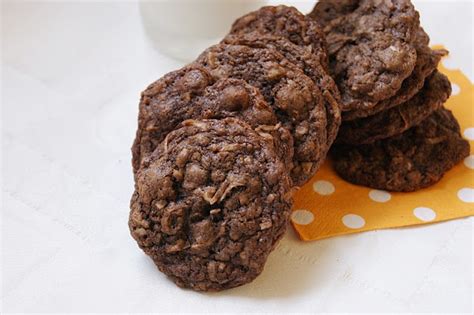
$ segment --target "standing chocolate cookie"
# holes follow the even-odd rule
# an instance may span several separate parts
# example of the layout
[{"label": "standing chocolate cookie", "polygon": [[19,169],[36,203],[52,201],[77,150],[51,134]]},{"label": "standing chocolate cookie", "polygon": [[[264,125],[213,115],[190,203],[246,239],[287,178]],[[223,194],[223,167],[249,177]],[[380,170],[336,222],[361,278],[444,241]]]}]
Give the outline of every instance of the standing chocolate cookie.
[{"label": "standing chocolate cookie", "polygon": [[459,124],[448,109],[441,108],[425,120],[421,124],[410,129],[400,135],[370,144],[357,146],[341,145],[334,145],[331,151],[334,166],[338,174],[346,180],[355,184],[362,185],[378,189],[393,191],[414,191],[432,185],[441,179],[445,173],[469,154],[469,143],[461,137]]},{"label": "standing chocolate cookie", "polygon": [[255,48],[267,48],[274,49],[281,53],[286,59],[297,66],[309,77],[310,77],[321,90],[324,101],[324,105],[326,109],[327,127],[327,148],[331,146],[337,135],[341,121],[340,101],[340,95],[336,85],[333,79],[326,71],[309,46],[303,46],[294,44],[284,37],[270,35],[255,32],[237,35],[230,34],[224,38],[223,43],[237,45],[243,45]]},{"label": "standing chocolate cookie", "polygon": [[342,95],[343,111],[372,108],[380,101],[393,96],[400,88],[403,82],[412,72],[415,66],[417,56],[414,44],[419,26],[419,16],[409,0],[391,0],[383,1],[373,0],[343,1],[321,0],[317,4],[309,16],[325,24],[324,30],[326,34],[330,61],[330,69]]},{"label": "standing chocolate cookie", "polygon": [[343,121],[347,121],[370,116],[399,105],[407,101],[417,94],[423,87],[426,78],[432,74],[436,69],[442,57],[449,53],[443,49],[433,50],[428,47],[429,38],[422,28],[420,28],[416,51],[417,51],[417,59],[415,67],[411,75],[403,81],[401,88],[394,96],[379,102],[373,108],[347,111],[342,114]]},{"label": "standing chocolate cookie", "polygon": [[342,123],[337,140],[338,143],[342,143],[355,145],[372,143],[380,139],[388,138],[401,133],[413,126],[418,124],[437,110],[445,103],[451,94],[451,86],[450,82],[446,76],[436,71],[431,77],[427,79],[424,88],[410,100],[400,106],[394,107],[371,116]]},{"label": "standing chocolate cookie", "polygon": [[304,74],[302,70],[290,62],[274,49],[268,48],[257,48],[240,45],[219,44],[209,48],[198,57],[196,63],[206,68],[212,75],[216,79],[232,77],[244,80],[256,87],[261,91],[266,100],[272,107],[283,126],[292,132],[294,140],[294,166],[291,172],[295,185],[302,185],[315,173],[326,156],[327,148],[327,136],[326,129],[327,125],[326,112],[321,91],[311,79]]},{"label": "standing chocolate cookie", "polygon": [[273,129],[272,134],[282,140],[278,148],[288,164],[291,165],[293,154],[293,141],[290,133],[277,126],[278,121],[272,109],[263,98],[258,89],[241,80],[228,78],[215,81],[205,69],[197,66],[189,66],[168,74],[148,87],[142,94],[139,110],[139,125],[134,145],[132,149],[133,155],[133,164],[136,172],[139,168],[141,163],[163,140],[169,132],[173,130],[183,121],[189,119],[200,119],[236,117],[248,123],[253,128],[261,127],[267,130]]},{"label": "standing chocolate cookie", "polygon": [[235,21],[229,33],[237,36],[256,32],[261,34],[265,34],[282,37],[299,46],[310,46],[312,52],[317,58],[320,64],[327,70],[327,66],[328,60],[325,36],[321,28],[316,22],[300,13],[296,8],[282,5],[277,6],[267,6],[243,16]]},{"label": "standing chocolate cookie", "polygon": [[286,230],[291,206],[291,181],[284,164],[279,158],[272,141],[268,137],[253,130],[250,126],[236,119],[228,118],[221,120],[189,120],[182,123],[181,127],[170,133],[159,147],[145,162],[146,166],[139,170],[136,180],[136,191],[132,198],[129,225],[132,235],[145,253],[151,257],[160,270],[170,277],[177,285],[201,291],[216,291],[241,285],[250,282],[261,273],[268,256]]}]

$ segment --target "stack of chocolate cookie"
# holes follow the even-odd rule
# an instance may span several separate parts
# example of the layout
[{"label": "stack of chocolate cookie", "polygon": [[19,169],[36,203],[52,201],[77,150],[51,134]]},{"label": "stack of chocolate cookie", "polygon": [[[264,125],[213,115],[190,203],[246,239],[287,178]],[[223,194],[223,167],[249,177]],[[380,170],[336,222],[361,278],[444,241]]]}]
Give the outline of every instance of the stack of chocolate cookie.
[{"label": "stack of chocolate cookie", "polygon": [[409,0],[320,0],[308,16],[321,24],[327,39],[330,71],[338,86],[342,99],[342,124],[336,142],[330,152],[336,170],[341,177],[353,183],[391,191],[413,191],[434,184],[452,167],[469,154],[469,143],[461,138],[458,122],[443,105],[451,94],[451,85],[447,77],[436,70],[439,61],[447,52],[443,50],[432,50],[428,47],[429,38],[420,25],[418,13]]},{"label": "stack of chocolate cookie", "polygon": [[236,20],[228,36],[220,43],[206,50],[192,63],[179,70],[169,73],[149,86],[142,94],[139,109],[139,124],[132,150],[135,179],[135,191],[132,198],[129,224],[132,235],[141,247],[154,261],[160,270],[181,286],[204,291],[230,288],[252,281],[262,270],[268,256],[286,229],[291,206],[291,196],[294,187],[304,184],[318,170],[337,134],[340,123],[340,97],[336,84],[328,73],[327,53],[324,36],[318,24],[291,7],[280,6],[263,8]]}]

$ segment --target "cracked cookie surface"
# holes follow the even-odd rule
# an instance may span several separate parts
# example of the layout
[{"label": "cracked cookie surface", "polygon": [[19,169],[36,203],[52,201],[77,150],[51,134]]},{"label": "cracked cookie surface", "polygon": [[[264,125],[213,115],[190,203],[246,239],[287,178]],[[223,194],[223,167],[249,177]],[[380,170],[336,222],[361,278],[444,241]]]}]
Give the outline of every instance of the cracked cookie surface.
[{"label": "cracked cookie surface", "polygon": [[415,67],[412,73],[404,80],[400,89],[394,96],[379,102],[373,108],[347,111],[342,114],[342,120],[347,121],[370,116],[399,105],[407,101],[417,94],[422,89],[426,79],[435,71],[442,57],[446,56],[449,53],[443,49],[439,49],[433,50],[428,47],[429,41],[429,37],[420,26],[416,47],[417,57]]},{"label": "cracked cookie surface", "polygon": [[320,0],[308,16],[323,24],[323,29],[327,37],[328,52],[330,61],[330,69],[342,95],[343,111],[362,109],[367,109],[373,107],[380,101],[393,96],[400,88],[403,82],[413,71],[417,57],[414,43],[419,26],[419,15],[409,0],[352,0],[342,1]]},{"label": "cracked cookie surface", "polygon": [[171,278],[177,285],[201,291],[216,291],[241,285],[250,282],[261,273],[268,256],[286,230],[291,206],[291,181],[285,165],[279,158],[272,141],[264,133],[255,131],[248,125],[236,119],[228,118],[220,120],[187,120],[177,129],[171,132],[153,154],[147,158],[137,175],[135,192],[132,198],[129,225],[132,235],[144,252],[151,257],[159,269]]}]

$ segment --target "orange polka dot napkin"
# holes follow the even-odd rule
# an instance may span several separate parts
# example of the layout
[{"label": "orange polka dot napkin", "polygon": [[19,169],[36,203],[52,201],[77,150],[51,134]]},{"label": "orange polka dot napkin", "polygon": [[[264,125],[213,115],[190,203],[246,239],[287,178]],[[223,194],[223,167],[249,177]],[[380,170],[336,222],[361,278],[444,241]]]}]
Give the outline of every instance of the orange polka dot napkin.
[{"label": "orange polka dot napkin", "polygon": [[433,186],[416,192],[406,193],[396,193],[376,190],[351,184],[338,177],[327,161],[312,179],[296,193],[291,221],[294,228],[302,240],[309,241],[340,235],[372,230],[425,224],[444,221],[474,215],[474,119],[473,115],[474,103],[474,86],[466,76],[459,70],[449,70],[440,65],[440,70],[450,78],[453,90],[452,95],[446,104],[458,120],[464,137],[470,141],[471,153],[467,158],[452,169],[444,176],[442,180]]}]

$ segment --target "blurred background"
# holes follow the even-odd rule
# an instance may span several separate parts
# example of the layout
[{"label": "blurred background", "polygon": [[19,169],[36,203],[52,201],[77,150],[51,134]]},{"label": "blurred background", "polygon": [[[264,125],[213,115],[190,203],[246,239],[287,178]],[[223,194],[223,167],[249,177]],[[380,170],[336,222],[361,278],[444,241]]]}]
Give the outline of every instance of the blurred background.
[{"label": "blurred background", "polygon": [[[1,283],[0,302],[3,312],[239,312],[383,312],[472,312],[472,280],[465,274],[472,275],[472,219],[427,226],[422,229],[406,229],[406,233],[379,231],[309,243],[297,241],[291,229],[270,258],[263,274],[251,284],[220,294],[205,295],[181,290],[168,281],[141,252],[129,235],[127,224],[129,199],[133,190],[130,149],[135,133],[140,92],[150,83],[196,57],[202,49],[218,41],[229,29],[235,18],[266,3],[294,5],[304,13],[309,12],[315,1],[287,1],[201,0],[145,1],[8,1],[1,1],[1,118],[2,142]],[[433,44],[442,44],[452,52],[444,64],[450,68],[461,68],[473,82],[473,1],[414,1]],[[406,258],[416,254],[417,259],[407,264]]]}]

